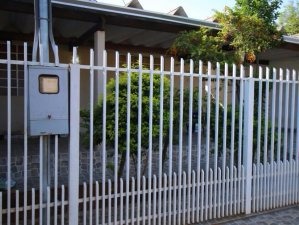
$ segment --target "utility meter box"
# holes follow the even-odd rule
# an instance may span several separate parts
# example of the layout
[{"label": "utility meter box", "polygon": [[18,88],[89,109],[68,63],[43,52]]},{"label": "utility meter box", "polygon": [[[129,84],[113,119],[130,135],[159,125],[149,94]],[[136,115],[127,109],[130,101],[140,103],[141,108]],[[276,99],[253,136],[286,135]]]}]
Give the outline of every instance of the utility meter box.
[{"label": "utility meter box", "polygon": [[59,134],[69,134],[69,98],[68,69],[64,68],[40,66],[29,66],[28,77],[28,135],[33,136]]}]

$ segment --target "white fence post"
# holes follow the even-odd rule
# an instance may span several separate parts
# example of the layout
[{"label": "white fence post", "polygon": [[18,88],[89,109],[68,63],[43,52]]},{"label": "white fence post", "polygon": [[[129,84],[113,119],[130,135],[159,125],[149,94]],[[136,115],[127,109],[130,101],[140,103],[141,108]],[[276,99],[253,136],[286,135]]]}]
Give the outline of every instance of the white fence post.
[{"label": "white fence post", "polygon": [[[295,161],[297,162],[299,159],[298,160],[299,152],[299,119],[297,116],[296,121],[296,144]],[[297,106],[295,109],[296,110],[295,113],[296,114],[298,115],[299,111],[299,98],[298,94],[297,94],[297,98],[296,102]],[[298,93],[299,91],[297,86],[297,91],[296,93]]]},{"label": "white fence post", "polygon": [[79,141],[80,119],[80,69],[78,65],[72,64],[70,67],[70,132],[69,155],[69,182],[68,186],[69,190],[69,225],[78,225],[78,216],[79,194]]},{"label": "white fence post", "polygon": [[243,156],[243,160],[245,171],[245,213],[250,215],[251,211],[251,205],[252,195],[251,191],[252,187],[252,160],[253,152],[252,154],[253,146],[253,126],[254,100],[254,81],[252,77],[249,78],[245,80],[244,114],[244,129]]}]

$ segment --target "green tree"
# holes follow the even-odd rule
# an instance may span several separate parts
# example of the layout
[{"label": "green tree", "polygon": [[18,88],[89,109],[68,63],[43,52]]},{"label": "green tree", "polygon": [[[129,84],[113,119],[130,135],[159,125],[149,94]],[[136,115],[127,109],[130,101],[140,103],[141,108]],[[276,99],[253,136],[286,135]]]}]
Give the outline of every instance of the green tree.
[{"label": "green tree", "polygon": [[255,61],[257,54],[266,50],[278,44],[281,38],[281,34],[274,28],[272,24],[268,24],[265,20],[259,17],[258,14],[247,14],[245,10],[240,10],[236,7],[233,9],[227,7],[223,12],[216,12],[215,17],[220,24],[222,28],[218,34],[218,38],[222,41],[224,45],[227,45],[234,49],[235,57],[239,59],[236,63],[243,63],[245,57],[246,60],[251,63]]},{"label": "green tree", "polygon": [[[200,59],[204,61],[217,61],[221,63],[226,62],[231,63],[233,60],[236,64],[247,62],[251,63],[255,61],[257,54],[266,50],[279,44],[281,39],[281,33],[276,28],[275,22],[281,1],[259,1],[239,0],[234,8],[226,7],[223,12],[216,12],[214,18],[220,25],[221,29],[217,32],[202,28],[198,31],[184,32],[176,39],[171,49],[177,56],[187,59]],[[211,135],[214,133],[213,128],[216,122],[214,110],[217,104],[211,101],[210,126]],[[230,133],[232,118],[231,120],[232,112],[231,106],[228,106],[227,117],[227,133]],[[237,107],[235,110],[235,138],[238,135],[239,111]],[[218,135],[218,147],[221,147],[223,142],[223,132],[220,128]],[[219,126],[223,125],[223,109],[219,106]],[[231,137],[227,134],[226,139],[227,146],[230,145]],[[236,138],[233,144],[235,150],[237,149],[238,141]],[[256,131],[258,124],[256,117],[253,124]],[[257,147],[257,139],[255,137],[253,145],[256,150]],[[205,116],[203,115],[201,119],[203,124],[205,124]],[[270,123],[262,118],[262,124]],[[203,110],[205,106],[206,99],[203,99]],[[239,88],[237,83],[236,92],[239,93]],[[262,126],[262,135],[265,133]],[[196,104],[192,107],[196,110]],[[213,135],[209,138],[213,140]],[[202,131],[205,132],[205,126]],[[261,138],[261,144],[264,144]],[[267,145],[270,144],[268,139]],[[275,136],[275,141],[278,139]],[[270,129],[271,125],[267,127]]]},{"label": "green tree", "polygon": [[245,58],[250,63],[255,62],[257,54],[279,44],[281,39],[281,33],[276,30],[275,21],[278,15],[278,10],[282,0],[274,0],[270,1],[262,0],[237,0],[236,6],[232,8],[226,7],[224,12],[216,11],[214,17],[221,27],[220,31],[212,31],[202,27],[199,31],[184,32],[176,39],[171,49],[180,57],[189,58],[199,58],[204,61],[215,61],[231,63],[233,61],[237,63],[243,63]]},{"label": "green tree", "polygon": [[275,28],[275,22],[279,15],[279,11],[278,11],[282,3],[282,0],[236,0],[235,11],[241,12],[242,14],[247,15],[253,16],[254,15],[263,20],[267,26],[274,26],[271,28]]},{"label": "green tree", "polygon": [[201,60],[206,62],[209,61],[213,62],[217,61],[221,62],[226,61],[231,63],[235,61],[234,55],[229,51],[223,51],[223,43],[210,29],[206,28],[202,28],[200,29],[187,32],[187,31],[181,33],[179,36],[174,42],[170,50],[170,54],[177,56],[187,59],[193,59],[195,63]]},{"label": "green tree", "polygon": [[225,42],[232,46],[243,62],[243,56],[245,56],[247,61],[254,62],[257,54],[266,50],[278,44],[281,38],[281,34],[277,30],[275,21],[278,17],[279,13],[278,11],[283,0],[236,0],[236,5],[232,8],[227,8],[222,12],[216,11],[215,19],[221,24],[222,28],[219,34],[220,38]]},{"label": "green tree", "polygon": [[293,2],[295,1],[291,1],[285,6],[279,17],[279,24],[287,34],[291,35],[294,34],[298,34],[299,32],[299,1]]}]

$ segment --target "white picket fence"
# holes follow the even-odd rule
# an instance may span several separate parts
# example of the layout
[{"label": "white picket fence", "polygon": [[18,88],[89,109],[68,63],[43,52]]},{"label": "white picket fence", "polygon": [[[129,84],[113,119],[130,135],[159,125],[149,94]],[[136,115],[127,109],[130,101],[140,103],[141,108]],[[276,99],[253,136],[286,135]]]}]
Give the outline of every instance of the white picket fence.
[{"label": "white picket fence", "polygon": [[[24,179],[20,190],[11,187],[13,175],[12,167],[13,141],[11,126],[12,120],[12,74],[11,69],[13,65],[24,66],[24,108],[27,108],[28,100],[27,93],[28,65],[39,65],[40,63],[27,60],[27,44],[24,45],[24,60],[12,60],[10,42],[7,42],[7,58],[0,58],[0,64],[7,66],[7,134],[1,143],[1,151],[6,149],[6,189],[0,192],[0,224],[155,224],[162,225],[199,223],[207,220],[246,213],[258,212],[298,203],[298,181],[299,120],[294,119],[299,111],[298,85],[299,80],[295,71],[272,70],[259,68],[257,77],[253,67],[248,68],[217,64],[213,67],[211,63],[180,61],[180,70],[176,71],[175,60],[170,58],[170,71],[165,70],[166,65],[162,56],[158,68],[154,62],[154,57],[150,56],[149,68],[144,68],[143,57],[139,55],[137,64],[132,63],[130,53],[126,57],[126,66],[120,66],[120,57],[116,51],[114,66],[107,66],[107,52],[103,53],[103,66],[94,66],[94,51],[90,50],[90,65],[49,63],[45,66],[70,67],[70,108],[69,169],[67,186],[59,185],[60,157],[62,138],[57,135],[53,138],[53,180],[47,188],[47,192],[43,194],[43,150],[44,140],[41,136],[37,143],[39,151],[39,182],[29,188],[31,177],[28,173],[28,164],[32,158],[28,146],[29,139],[27,133],[27,113],[24,109],[24,146],[22,150]],[[89,100],[88,129],[80,129],[80,96],[80,80],[84,76],[89,76]],[[82,146],[82,135],[88,133],[88,167],[83,175],[80,166],[83,159],[80,153]],[[103,80],[103,92],[98,103],[94,102],[95,76],[101,76]],[[100,145],[97,145],[94,134],[100,125]],[[121,165],[121,154],[124,154],[125,164],[121,175],[118,170]],[[74,63],[77,56],[77,51],[74,47],[73,55]],[[94,109],[101,103],[100,113]],[[100,155],[95,154],[96,149],[100,149]],[[111,125],[111,115],[115,116]],[[144,132],[149,136],[144,140]],[[93,123],[97,120],[101,125]],[[168,146],[164,148],[166,141]]]}]

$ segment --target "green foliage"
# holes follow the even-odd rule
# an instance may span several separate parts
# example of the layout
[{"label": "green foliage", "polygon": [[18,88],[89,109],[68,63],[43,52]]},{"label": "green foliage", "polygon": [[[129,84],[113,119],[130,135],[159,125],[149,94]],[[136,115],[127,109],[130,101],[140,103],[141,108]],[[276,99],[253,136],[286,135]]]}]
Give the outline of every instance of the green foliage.
[{"label": "green foliage", "polygon": [[[238,63],[243,61],[244,53],[248,61],[252,62],[255,61],[255,55],[272,47],[277,44],[280,39],[280,34],[270,25],[256,14],[246,14],[242,11],[234,10],[230,8],[226,8],[225,12],[216,12],[215,16],[222,27],[221,31],[218,33],[218,37],[226,44],[230,46],[235,50],[235,53],[240,60]],[[254,58],[252,59],[248,58],[251,54]]]},{"label": "green foliage", "polygon": [[200,28],[202,29],[186,32],[182,32],[179,36],[174,42],[170,50],[171,54],[187,59],[193,59],[195,63],[201,60],[206,62],[209,61],[213,62],[217,61],[221,62],[223,61],[230,62],[234,62],[234,55],[229,52],[225,52],[221,49],[223,44],[221,40],[214,35],[208,28]]},{"label": "green foliage", "polygon": [[279,17],[279,23],[280,25],[286,33],[290,35],[299,33],[299,1],[297,0],[296,2],[292,1],[287,4],[284,8]]},{"label": "green foliage", "polygon": [[[125,160],[127,133],[127,100],[128,102],[127,87],[128,77],[127,73],[120,73],[119,78],[119,96],[118,100],[119,104],[118,149],[121,156],[121,160],[119,168],[119,174],[122,174]],[[130,96],[130,153],[133,158],[136,156],[138,144],[138,95],[139,84],[138,86],[139,73],[133,71],[130,76],[131,81],[130,84],[131,91]],[[141,141],[142,154],[144,155],[148,148],[149,142],[149,129],[150,97],[150,74],[142,73],[142,122],[141,127],[142,131],[141,136],[142,143]],[[106,117],[106,140],[107,146],[114,147],[115,137],[115,106],[116,98],[115,96],[116,80],[112,78],[107,84],[107,97],[106,106],[107,110]],[[160,91],[161,75],[156,72],[153,75],[153,97],[152,101],[153,107],[153,120],[152,131],[153,143],[158,143],[160,115]],[[103,99],[101,95],[98,102],[94,109],[94,143],[99,145],[102,141],[103,109]],[[169,115],[170,83],[169,79],[165,77],[163,81],[164,87],[163,98],[164,102],[163,121],[163,130],[164,144],[169,140],[165,138],[168,134],[169,124]],[[90,111],[86,110],[81,111],[82,125],[85,128],[84,139],[87,143],[89,139],[90,116],[89,118]],[[174,114],[174,118],[176,121],[176,114]]]},{"label": "green foliage", "polygon": [[[244,110],[241,120],[240,119],[240,111],[239,104],[236,102],[234,110],[231,105],[227,105],[226,120],[226,129],[224,129],[224,108],[220,103],[218,106],[219,110],[218,119],[218,143],[217,148],[220,154],[225,144],[226,149],[233,149],[236,158],[239,146],[240,122],[241,121],[243,128],[244,126],[243,122],[244,114]],[[270,120],[266,121],[265,118],[265,112],[263,109],[261,112],[261,118],[259,126],[258,113],[258,101],[259,100],[255,99],[254,110],[253,130],[254,130],[253,138],[253,142],[254,158],[257,159],[257,150],[259,146],[260,150],[260,160],[262,161],[263,157],[264,147],[267,147],[267,151],[268,153],[271,146],[271,138],[269,134],[271,135],[272,125]],[[211,142],[215,142],[216,124],[217,121],[216,116],[216,108],[217,104],[214,98],[211,98],[210,107],[210,134],[209,138]],[[207,95],[203,93],[202,100],[202,115],[201,119],[202,129],[202,133],[206,135],[207,129]],[[195,89],[193,95],[193,112],[198,113],[198,89]],[[186,90],[185,96],[185,109],[184,114],[188,114],[188,104],[187,100],[189,96],[189,90]],[[277,131],[275,131],[274,136],[274,146],[276,146],[278,139]],[[264,135],[267,131],[267,136],[266,145],[265,142]],[[259,127],[260,125],[260,138],[258,138],[258,133]],[[224,142],[224,130],[226,133],[225,140],[226,144]],[[233,140],[231,134],[234,129],[234,133]],[[197,124],[197,120],[192,122]],[[242,140],[244,138],[242,133]],[[267,124],[267,130],[265,129]],[[260,145],[258,146],[258,142]]]},{"label": "green foliage", "polygon": [[278,15],[278,9],[281,3],[281,0],[274,0],[270,1],[262,0],[238,0],[237,5],[233,8],[226,7],[223,12],[216,11],[214,16],[215,20],[220,24],[221,30],[217,32],[204,28],[200,28],[200,30],[196,31],[183,32],[174,42],[171,48],[171,52],[177,56],[189,59],[191,58],[196,60],[200,59],[204,61],[217,61],[223,64],[225,62],[230,63],[234,62],[238,64],[246,61],[251,63],[255,61],[257,54],[279,44],[281,39],[281,33],[276,30],[275,21]]},{"label": "green foliage", "polygon": [[[127,111],[127,103],[128,99],[127,92],[127,83],[128,75],[122,72],[119,77],[119,109],[118,144],[120,153],[126,151]],[[134,71],[131,75],[130,113],[130,153],[134,155],[137,151],[138,119],[138,84],[139,74]],[[107,145],[114,146],[115,134],[115,85],[116,87],[115,79],[111,79],[107,85],[107,98],[106,105],[107,109],[106,122],[106,139]],[[149,130],[149,109],[150,101],[149,97],[150,89],[150,74],[142,74],[142,122],[141,126],[142,130],[142,148],[148,148]],[[160,119],[159,115],[160,109],[160,82],[161,78],[160,74],[154,74],[153,77],[153,121],[152,134],[154,142],[159,136],[159,123]],[[102,140],[102,123],[103,101],[101,97],[94,110],[94,140],[95,144],[100,144]],[[164,101],[163,124],[164,122],[163,131],[163,136],[165,137],[168,131],[169,125],[169,89],[170,83],[168,78],[164,78],[164,90],[163,97]],[[82,111],[81,116],[83,120],[83,126],[87,128],[89,127],[89,111]]]},{"label": "green foliage", "polygon": [[[234,62],[238,64],[246,62],[254,63],[257,54],[279,44],[281,39],[281,33],[276,30],[275,21],[278,15],[278,9],[282,0],[274,0],[270,1],[262,0],[237,0],[236,6],[232,9],[227,7],[223,12],[216,12],[215,16],[215,20],[220,24],[222,29],[216,33],[206,28],[202,28],[198,31],[184,32],[176,39],[171,49],[177,56],[189,59],[208,61],[224,63],[225,62],[229,63]],[[216,105],[213,99],[211,102],[210,124],[211,130],[211,140],[215,141],[214,130],[216,121],[215,112]],[[230,136],[232,120],[232,111],[231,106],[228,106],[227,113],[227,133],[226,140],[227,146],[231,146],[231,136]],[[235,137],[233,145],[235,150],[238,148],[239,122],[239,108],[235,109]],[[222,148],[223,142],[223,129],[219,129],[218,147]],[[219,107],[219,125],[223,124],[224,120],[223,115],[223,108]],[[203,130],[206,123],[206,114],[202,113],[202,118]],[[255,117],[254,124],[254,130],[257,130],[258,122]],[[254,138],[253,147],[257,149],[257,138]],[[262,124],[269,123],[269,133],[271,126],[269,122],[263,119]],[[194,112],[196,109],[196,93],[194,93],[195,98]],[[260,146],[264,145],[262,137]],[[262,126],[262,135],[264,132],[264,126]],[[206,104],[206,99],[203,99],[203,103]],[[238,84],[236,89],[239,89]],[[203,110],[205,107],[203,104]]]},{"label": "green foliage", "polygon": [[267,26],[275,25],[275,22],[279,15],[278,9],[279,9],[282,3],[282,0],[236,0],[235,12],[236,11],[240,12],[244,15],[255,15],[259,18],[263,20]]}]

